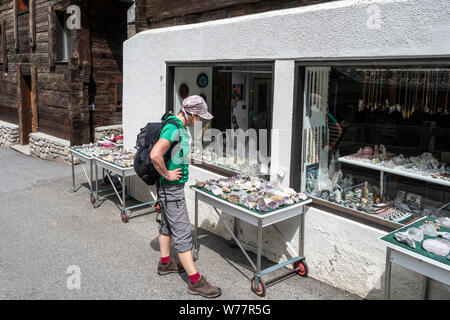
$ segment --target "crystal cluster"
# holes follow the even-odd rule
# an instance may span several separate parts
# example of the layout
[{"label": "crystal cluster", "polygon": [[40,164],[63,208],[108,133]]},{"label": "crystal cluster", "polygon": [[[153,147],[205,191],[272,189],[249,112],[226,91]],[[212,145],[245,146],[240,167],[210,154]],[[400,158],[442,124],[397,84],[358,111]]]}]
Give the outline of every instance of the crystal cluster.
[{"label": "crystal cluster", "polygon": [[109,142],[96,142],[98,143],[83,144],[85,145],[71,147],[76,151],[80,152],[88,156],[95,157],[112,163],[118,166],[123,167],[132,167],[135,153],[131,151],[123,149]]},{"label": "crystal cluster", "polygon": [[245,174],[243,175],[239,174],[230,178],[212,179],[205,181],[196,181],[196,187],[205,189],[222,198],[235,204],[240,204],[250,209],[265,212],[276,209],[285,205],[293,204],[302,201],[307,200],[307,196],[302,193],[298,193],[291,188],[280,187],[277,182],[271,182],[263,180],[257,177],[252,177]]},{"label": "crystal cluster", "polygon": [[118,166],[123,167],[132,167],[133,165],[133,161],[135,153],[133,152],[122,149],[120,149],[116,151],[98,155],[98,158],[102,159],[108,162],[110,162]]},{"label": "crystal cluster", "polygon": [[119,149],[110,143],[104,143],[98,142],[96,143],[84,144],[80,146],[75,146],[71,148],[75,150],[88,156],[95,157],[96,157],[101,154],[106,154],[108,153],[117,151]]},{"label": "crystal cluster", "polygon": [[[440,179],[450,181],[450,166],[445,163],[441,163],[430,153],[424,153],[417,156],[405,157],[403,154],[397,155],[385,152],[385,147],[381,145],[380,147],[383,151],[382,153],[374,152],[371,147],[360,148],[357,153],[353,155],[345,156],[344,158],[373,164],[379,166],[402,171],[436,179]],[[375,146],[375,150],[377,151],[377,146]]]},{"label": "crystal cluster", "polygon": [[252,175],[256,175],[261,173],[261,164],[256,160],[248,159],[244,159],[237,156],[218,156],[216,151],[212,150],[212,151],[207,148],[203,149],[196,148],[191,146],[191,152],[189,156],[194,160],[232,170],[236,172],[245,173]]},{"label": "crystal cluster", "polygon": [[[438,256],[448,256],[450,252],[450,233],[445,231],[439,232],[441,228],[440,224],[441,224],[443,219],[434,221],[426,219],[423,223],[419,228],[412,227],[403,232],[398,232],[394,233],[394,237],[398,242],[403,243],[416,250],[417,244],[415,243],[421,243],[422,247],[425,251],[429,252]],[[425,240],[424,236],[429,237]]]}]

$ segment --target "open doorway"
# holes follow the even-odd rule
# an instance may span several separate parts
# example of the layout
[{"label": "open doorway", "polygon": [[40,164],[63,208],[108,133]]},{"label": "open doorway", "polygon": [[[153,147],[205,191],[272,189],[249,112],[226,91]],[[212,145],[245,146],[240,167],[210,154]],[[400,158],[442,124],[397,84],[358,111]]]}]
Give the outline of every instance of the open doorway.
[{"label": "open doorway", "polygon": [[32,76],[19,74],[19,99],[18,118],[20,133],[19,138],[19,142],[21,145],[25,145],[29,143],[29,135],[32,131],[32,123],[33,119],[31,106],[32,102],[31,77]]}]

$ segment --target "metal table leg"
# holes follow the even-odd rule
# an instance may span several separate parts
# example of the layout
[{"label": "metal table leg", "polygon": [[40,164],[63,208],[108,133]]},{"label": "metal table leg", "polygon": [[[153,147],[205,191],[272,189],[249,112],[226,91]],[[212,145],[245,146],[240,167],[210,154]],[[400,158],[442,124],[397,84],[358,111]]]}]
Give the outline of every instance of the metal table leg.
[{"label": "metal table leg", "polygon": [[121,217],[123,222],[127,222],[128,220],[128,218],[126,214],[126,182],[125,177],[123,171],[122,174],[121,178],[122,190],[122,208]]},{"label": "metal table leg", "polygon": [[304,205],[302,208],[303,212],[300,216],[300,231],[299,252],[299,256],[304,256],[304,251],[305,225],[305,220],[306,210]]},{"label": "metal table leg", "polygon": [[92,204],[95,200],[93,202],[93,160],[91,160],[90,163],[90,184],[89,182],[90,190],[91,202]]},{"label": "metal table leg", "polygon": [[194,239],[193,243],[194,245],[193,258],[195,262],[198,259],[199,255],[199,251],[198,232],[198,197],[196,191],[195,194],[195,214],[194,233]]},{"label": "metal table leg", "polygon": [[390,300],[390,293],[391,273],[391,249],[389,248],[387,248],[386,255],[386,260],[385,279],[385,286],[384,299],[386,300]]},{"label": "metal table leg", "polygon": [[94,164],[95,172],[95,199],[93,204],[94,208],[98,208],[99,197],[98,178],[98,169],[96,161]]},{"label": "metal table leg", "polygon": [[74,164],[74,160],[73,153],[71,153],[71,163],[72,175],[73,185],[71,189],[69,191],[70,193],[74,193],[75,191],[75,181]]},{"label": "metal table leg", "polygon": [[258,245],[257,250],[257,265],[255,277],[255,288],[258,288],[259,286],[260,279],[259,279],[261,275],[261,265],[262,245],[262,219],[259,219],[258,222],[258,237],[257,241]]},{"label": "metal table leg", "polygon": [[425,275],[423,280],[422,295],[422,300],[427,300],[428,298],[428,277],[426,276]]}]

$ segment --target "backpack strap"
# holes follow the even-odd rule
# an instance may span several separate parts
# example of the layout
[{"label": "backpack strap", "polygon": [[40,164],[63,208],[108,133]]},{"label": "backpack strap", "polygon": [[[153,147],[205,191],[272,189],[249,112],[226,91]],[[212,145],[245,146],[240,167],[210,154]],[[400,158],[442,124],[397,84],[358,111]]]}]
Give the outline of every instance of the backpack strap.
[{"label": "backpack strap", "polygon": [[[181,132],[181,128],[177,122],[169,119],[170,120],[165,121],[163,126],[165,126],[167,124],[171,124],[177,127],[178,131],[178,135],[174,142],[172,144],[169,150],[171,152],[167,152],[167,154],[170,154],[173,149],[174,148],[178,145],[177,144],[181,142],[182,135]],[[182,152],[182,149],[181,150]]]}]

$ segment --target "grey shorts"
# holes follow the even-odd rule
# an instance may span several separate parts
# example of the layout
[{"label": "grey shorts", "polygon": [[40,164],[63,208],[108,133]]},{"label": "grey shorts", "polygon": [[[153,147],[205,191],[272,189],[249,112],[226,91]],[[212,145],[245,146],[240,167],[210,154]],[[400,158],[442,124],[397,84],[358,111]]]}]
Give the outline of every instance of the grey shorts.
[{"label": "grey shorts", "polygon": [[192,233],[185,200],[184,184],[168,185],[170,184],[163,184],[158,187],[158,196],[161,201],[161,221],[159,227],[159,234],[172,235],[175,251],[180,253],[192,250]]}]

